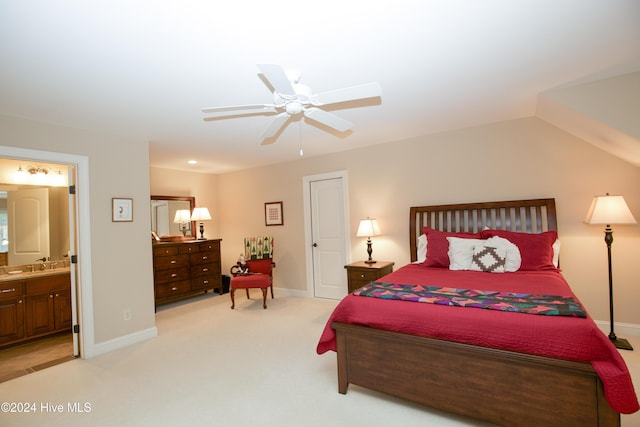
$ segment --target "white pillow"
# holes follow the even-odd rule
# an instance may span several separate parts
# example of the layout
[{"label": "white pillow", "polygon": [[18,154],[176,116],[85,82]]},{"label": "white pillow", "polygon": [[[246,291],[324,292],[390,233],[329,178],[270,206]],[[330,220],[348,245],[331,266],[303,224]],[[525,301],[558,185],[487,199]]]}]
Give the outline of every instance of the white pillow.
[{"label": "white pillow", "polygon": [[446,237],[449,243],[449,247],[448,254],[450,262],[449,269],[452,270],[470,270],[474,251],[476,247],[481,245],[486,241],[479,239],[471,239],[452,237]]},{"label": "white pillow", "polygon": [[517,246],[508,240],[501,237],[495,236],[486,240],[486,246],[495,247],[499,249],[504,250],[506,254],[506,261],[504,269],[507,272],[513,272],[517,271],[520,267],[522,261],[520,252]]},{"label": "white pillow", "polygon": [[481,245],[476,246],[473,253],[470,270],[495,273],[501,273],[505,272],[506,256],[507,251],[505,247],[497,247],[493,246],[488,242],[486,241]]},{"label": "white pillow", "polygon": [[427,248],[427,238],[425,234],[421,234],[418,238],[417,243],[417,259],[416,263],[422,263],[426,260]]},{"label": "white pillow", "polygon": [[559,260],[560,248],[561,244],[559,239],[556,239],[556,240],[552,246],[553,252],[553,264],[557,269],[559,265]]}]

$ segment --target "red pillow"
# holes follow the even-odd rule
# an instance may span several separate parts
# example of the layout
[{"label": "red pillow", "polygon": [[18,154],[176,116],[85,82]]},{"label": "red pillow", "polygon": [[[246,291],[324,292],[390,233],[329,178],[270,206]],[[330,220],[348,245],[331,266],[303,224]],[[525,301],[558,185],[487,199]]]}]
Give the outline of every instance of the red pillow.
[{"label": "red pillow", "polygon": [[522,261],[519,270],[546,270],[557,269],[553,263],[553,245],[557,238],[557,231],[549,231],[537,234],[535,233],[529,233],[515,232],[503,230],[494,230],[490,229],[481,231],[482,238],[489,238],[495,236],[505,238],[517,246],[520,251]]},{"label": "red pillow", "polygon": [[448,268],[450,264],[449,255],[448,257],[449,243],[446,237],[452,237],[476,239],[481,238],[480,233],[460,232],[445,232],[433,229],[428,227],[424,227],[423,230],[427,238],[427,251],[426,260],[421,264],[427,267],[441,267]]}]

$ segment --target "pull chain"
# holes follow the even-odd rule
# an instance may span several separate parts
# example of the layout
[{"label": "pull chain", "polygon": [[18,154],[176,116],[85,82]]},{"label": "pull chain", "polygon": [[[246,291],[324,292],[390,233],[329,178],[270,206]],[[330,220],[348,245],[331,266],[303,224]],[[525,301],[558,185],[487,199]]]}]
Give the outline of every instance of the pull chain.
[{"label": "pull chain", "polygon": [[303,157],[304,153],[303,154],[302,137],[302,120],[300,120],[299,123],[299,153],[300,157]]}]

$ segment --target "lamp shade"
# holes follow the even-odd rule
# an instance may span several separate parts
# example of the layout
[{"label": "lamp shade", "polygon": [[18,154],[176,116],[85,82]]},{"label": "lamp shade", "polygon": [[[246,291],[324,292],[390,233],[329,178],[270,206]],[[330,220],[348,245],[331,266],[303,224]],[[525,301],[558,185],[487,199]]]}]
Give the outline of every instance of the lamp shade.
[{"label": "lamp shade", "polygon": [[210,214],[207,208],[205,207],[202,207],[198,208],[194,208],[191,216],[191,220],[194,221],[210,220],[212,219]]},{"label": "lamp shade", "polygon": [[190,213],[188,209],[184,210],[176,210],[175,216],[173,222],[176,223],[185,223],[190,221]]},{"label": "lamp shade", "polygon": [[631,212],[623,197],[619,195],[607,195],[601,196],[595,196],[585,218],[585,222],[589,224],[635,224],[636,221]]},{"label": "lamp shade", "polygon": [[356,236],[359,237],[369,237],[381,235],[380,229],[376,219],[367,218],[360,221]]}]

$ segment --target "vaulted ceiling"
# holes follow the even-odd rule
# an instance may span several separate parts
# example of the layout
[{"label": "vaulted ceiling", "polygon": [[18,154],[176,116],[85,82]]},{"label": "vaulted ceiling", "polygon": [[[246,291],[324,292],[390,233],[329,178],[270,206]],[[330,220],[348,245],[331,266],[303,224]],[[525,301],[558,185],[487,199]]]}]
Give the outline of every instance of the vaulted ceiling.
[{"label": "vaulted ceiling", "polygon": [[[0,0],[0,114],[117,134],[133,141],[149,141],[151,166],[218,173],[297,159],[301,145],[307,157],[492,122],[536,115],[640,166],[640,131],[596,108],[609,94],[636,99],[628,104],[638,112],[639,87],[637,73],[640,69],[640,2],[633,0],[434,0],[360,1],[328,0],[312,4],[290,0],[269,1],[141,0],[58,0],[43,2]],[[301,71],[301,82],[320,92],[376,81],[382,87],[382,97],[337,105],[330,111],[353,124],[352,131],[338,132],[296,115],[272,144],[262,145],[261,136],[275,116],[257,115],[206,121],[202,107],[273,103],[272,89],[255,64],[276,64]],[[189,159],[198,159],[198,165],[187,165]],[[601,136],[603,123],[608,137]]]}]

